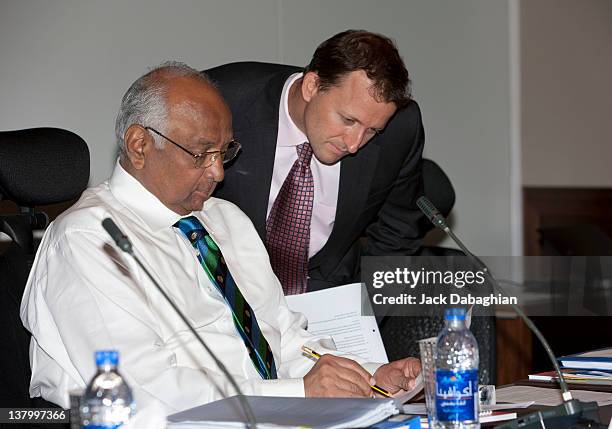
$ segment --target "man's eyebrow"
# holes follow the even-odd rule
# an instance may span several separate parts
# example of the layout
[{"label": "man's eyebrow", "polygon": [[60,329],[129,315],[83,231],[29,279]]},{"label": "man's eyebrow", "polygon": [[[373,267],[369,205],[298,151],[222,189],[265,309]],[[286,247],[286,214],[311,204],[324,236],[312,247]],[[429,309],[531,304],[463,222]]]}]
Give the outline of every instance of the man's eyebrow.
[{"label": "man's eyebrow", "polygon": [[234,141],[234,138],[232,138],[227,141],[223,143],[220,145],[220,149],[216,149],[212,150],[210,149],[218,145],[218,143],[207,140],[200,140],[197,144],[198,146],[202,148],[203,149],[198,151],[199,153],[203,153],[211,151],[213,152],[216,151],[222,151],[228,147],[230,143]]},{"label": "man's eyebrow", "polygon": [[216,143],[208,140],[198,140],[197,142],[193,143],[194,151],[196,151],[195,147],[196,148],[198,153],[203,153],[210,150],[210,148],[211,148],[216,145]]},{"label": "man's eyebrow", "polygon": [[340,114],[345,118],[356,122],[360,124],[362,124],[362,121],[357,118],[353,115],[347,112],[341,111],[340,110]]},{"label": "man's eyebrow", "polygon": [[[363,125],[363,122],[354,116],[344,112],[340,111],[340,114],[343,116],[348,119],[356,122]],[[383,131],[386,125],[382,127],[368,127],[373,130],[377,133],[379,133]]]}]

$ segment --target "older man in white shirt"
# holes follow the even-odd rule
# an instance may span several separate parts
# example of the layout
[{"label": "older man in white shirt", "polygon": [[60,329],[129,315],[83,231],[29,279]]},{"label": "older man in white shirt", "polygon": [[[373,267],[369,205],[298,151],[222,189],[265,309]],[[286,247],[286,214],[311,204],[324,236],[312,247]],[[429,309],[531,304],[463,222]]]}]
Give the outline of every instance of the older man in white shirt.
[{"label": "older man in white shirt", "polygon": [[[167,412],[178,411],[235,393],[223,374],[133,260],[118,254],[100,222],[109,216],[128,234],[144,261],[206,342],[232,373],[245,394],[287,396],[369,396],[372,381],[394,392],[410,387],[421,367],[416,359],[409,358],[387,364],[363,363],[333,355],[326,338],[316,337],[305,331],[305,317],[289,310],[262,243],[249,219],[233,203],[210,197],[217,183],[224,179],[223,163],[233,158],[240,146],[232,139],[231,114],[221,96],[205,77],[187,66],[173,63],[161,66],[138,79],[125,94],[117,120],[116,131],[121,154],[110,180],[85,191],[80,200],[49,227],[41,244],[22,301],[21,314],[25,327],[32,332],[31,356],[32,376],[30,393],[67,408],[69,389],[85,386],[94,373],[93,352],[98,349],[117,349],[120,353],[120,369],[133,389],[139,407],[155,400],[163,403]],[[300,348],[305,343],[327,354],[315,364],[301,353]],[[208,251],[219,251],[217,261],[226,274],[219,277],[207,263]],[[198,225],[197,233],[183,230],[186,223]],[[243,311],[248,320],[239,325],[236,312]],[[240,310],[230,302],[240,294]]]}]

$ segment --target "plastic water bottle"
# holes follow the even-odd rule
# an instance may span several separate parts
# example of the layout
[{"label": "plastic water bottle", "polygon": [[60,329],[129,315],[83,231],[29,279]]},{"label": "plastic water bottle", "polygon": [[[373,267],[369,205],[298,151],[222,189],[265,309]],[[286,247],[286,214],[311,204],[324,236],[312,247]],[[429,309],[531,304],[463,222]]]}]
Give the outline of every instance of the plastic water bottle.
[{"label": "plastic water bottle", "polygon": [[114,350],[103,350],[95,352],[95,361],[98,369],[86,390],[82,401],[81,412],[81,421],[84,429],[115,429],[127,422],[134,413],[134,404],[131,390],[117,371],[118,359],[118,352]]},{"label": "plastic water bottle", "polygon": [[437,427],[447,429],[470,429],[479,428],[478,371],[479,358],[477,341],[465,323],[465,309],[452,308],[445,311],[445,326],[437,338],[435,374],[436,384],[436,419]]}]

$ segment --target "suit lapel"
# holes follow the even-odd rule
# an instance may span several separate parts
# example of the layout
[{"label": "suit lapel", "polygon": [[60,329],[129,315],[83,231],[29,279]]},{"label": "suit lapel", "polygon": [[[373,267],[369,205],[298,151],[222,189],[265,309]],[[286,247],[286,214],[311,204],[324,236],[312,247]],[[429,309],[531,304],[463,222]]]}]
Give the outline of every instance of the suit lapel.
[{"label": "suit lapel", "polygon": [[260,237],[265,238],[266,214],[273,169],[277,134],[277,129],[262,129],[254,128],[246,131],[236,131],[236,140],[248,142],[248,146],[245,145],[244,152],[240,157],[242,161],[231,167],[236,170],[232,174],[245,177],[240,180],[240,192],[243,209],[251,219]]},{"label": "suit lapel", "polygon": [[[339,189],[335,220],[331,235],[323,248],[309,260],[309,269],[315,268],[325,262],[334,254],[338,260],[346,250],[340,247],[347,245],[346,238],[350,236],[355,224],[358,220],[355,214],[362,212],[367,200],[378,161],[380,146],[373,141],[359,151],[357,155],[345,157],[341,162]],[[335,266],[338,261],[331,261],[330,266]]]},{"label": "suit lapel", "polygon": [[235,129],[236,140],[245,142],[243,152],[235,166],[236,170],[233,174],[245,176],[250,176],[250,179],[240,181],[242,201],[247,201],[243,208],[252,221],[260,237],[265,241],[266,219],[268,202],[273,172],[278,129],[279,106],[283,86],[288,76],[299,70],[290,70],[275,74],[262,91],[261,103],[253,103],[241,119],[242,125]]}]

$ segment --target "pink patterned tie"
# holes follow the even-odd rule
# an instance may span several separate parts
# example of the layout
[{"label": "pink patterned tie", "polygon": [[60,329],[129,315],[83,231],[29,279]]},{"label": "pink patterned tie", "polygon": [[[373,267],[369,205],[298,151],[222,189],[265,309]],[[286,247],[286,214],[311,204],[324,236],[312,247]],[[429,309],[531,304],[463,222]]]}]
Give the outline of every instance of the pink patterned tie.
[{"label": "pink patterned tie", "polygon": [[313,152],[310,144],[306,142],[296,147],[298,158],[293,165],[284,182],[273,205],[267,220],[266,229],[266,244],[270,257],[272,268],[279,279],[286,295],[297,294],[306,292],[308,265],[308,253],[314,193],[314,184],[310,164]]}]

